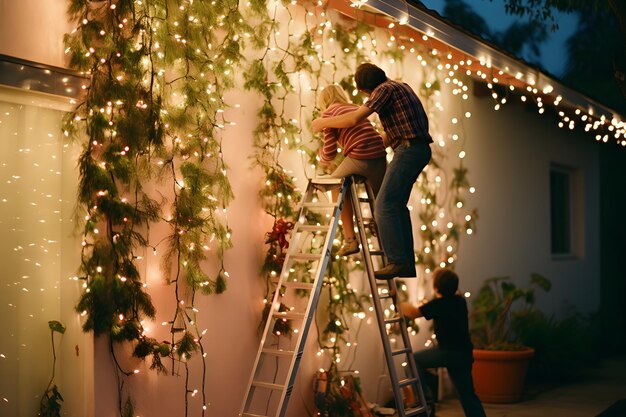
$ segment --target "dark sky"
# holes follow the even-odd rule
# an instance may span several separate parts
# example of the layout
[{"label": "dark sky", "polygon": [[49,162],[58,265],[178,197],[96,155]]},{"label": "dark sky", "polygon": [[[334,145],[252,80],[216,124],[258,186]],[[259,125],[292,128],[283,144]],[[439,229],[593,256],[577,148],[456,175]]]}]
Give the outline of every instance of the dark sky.
[{"label": "dark sky", "polygon": [[[559,26],[559,30],[555,32],[551,32],[548,40],[546,41],[541,50],[541,61],[545,68],[551,73],[555,75],[561,75],[564,69],[565,60],[567,55],[565,49],[565,42],[576,28],[578,19],[576,15],[561,14],[556,12],[556,21]],[[470,5],[476,13],[482,16],[489,25],[492,30],[501,31],[507,28],[514,20],[523,18],[516,16],[510,16],[505,13],[504,5],[501,0],[464,0],[466,4]],[[443,9],[445,5],[445,0],[421,0],[427,7],[435,10],[439,13],[443,15]]]}]

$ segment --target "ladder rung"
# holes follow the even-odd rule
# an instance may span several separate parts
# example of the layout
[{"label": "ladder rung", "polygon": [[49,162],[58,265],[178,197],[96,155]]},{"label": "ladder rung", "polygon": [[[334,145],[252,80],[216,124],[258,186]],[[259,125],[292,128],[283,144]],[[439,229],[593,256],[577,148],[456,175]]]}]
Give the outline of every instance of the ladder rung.
[{"label": "ladder rung", "polygon": [[371,250],[370,252],[370,256],[380,256],[384,255],[384,251],[378,250]]},{"label": "ladder rung", "polygon": [[314,288],[314,284],[313,283],[309,283],[297,281],[284,281],[283,284],[284,285],[291,288],[296,289],[312,290]]},{"label": "ladder rung", "polygon": [[302,253],[292,253],[294,254],[289,254],[290,257],[294,259],[309,260],[319,260],[323,256],[322,254]]},{"label": "ladder rung", "polygon": [[324,202],[305,202],[301,205],[304,207],[311,208],[321,208],[319,209],[325,208],[329,209],[338,207],[337,206],[337,204]]},{"label": "ladder rung", "polygon": [[398,382],[399,387],[407,386],[411,384],[416,383],[418,382],[417,378],[408,378]]},{"label": "ladder rung", "polygon": [[332,177],[327,178],[321,177],[323,178],[317,177],[311,179],[311,183],[317,185],[341,185],[343,181],[343,179],[339,178],[330,178]]},{"label": "ladder rung", "polygon": [[403,348],[403,349],[394,350],[392,351],[392,355],[396,356],[397,355],[404,354],[408,354],[412,353],[412,349],[407,348]]},{"label": "ladder rung", "polygon": [[263,348],[262,353],[274,356],[291,357],[295,354],[295,351],[289,350],[277,349]]},{"label": "ladder rung", "polygon": [[386,324],[399,323],[402,321],[402,318],[398,316],[397,316],[390,319],[385,319],[385,322]]},{"label": "ladder rung", "polygon": [[385,285],[386,282],[385,280],[385,283],[380,283],[379,285],[377,281],[378,286],[377,288],[379,297],[387,296],[391,296],[392,294],[391,288],[390,290],[389,287]]},{"label": "ladder rung", "polygon": [[369,198],[360,197],[359,200],[359,202],[369,202],[372,200]]},{"label": "ladder rung", "polygon": [[243,413],[242,412],[241,417],[268,417],[265,415],[255,414],[249,413]]},{"label": "ladder rung", "polygon": [[292,312],[293,311],[284,312],[276,311],[272,314],[277,318],[292,319],[304,319],[305,315],[304,313]]},{"label": "ladder rung", "polygon": [[295,231],[298,232],[304,231],[307,232],[328,232],[330,228],[330,226],[326,225],[305,225],[300,223],[296,223],[295,227]]},{"label": "ladder rung", "polygon": [[258,381],[253,381],[252,384],[253,387],[270,389],[275,390],[282,390],[284,387],[284,385],[281,385],[273,383]]},{"label": "ladder rung", "polygon": [[417,406],[419,407],[414,407],[409,409],[405,409],[405,416],[407,417],[411,417],[419,415],[425,413],[427,408],[426,406]]}]

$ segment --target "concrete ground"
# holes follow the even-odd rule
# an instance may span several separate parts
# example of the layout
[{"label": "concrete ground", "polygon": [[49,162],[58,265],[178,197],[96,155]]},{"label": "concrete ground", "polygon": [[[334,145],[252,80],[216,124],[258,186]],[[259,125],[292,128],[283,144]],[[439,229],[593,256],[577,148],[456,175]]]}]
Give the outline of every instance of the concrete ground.
[{"label": "concrete ground", "polygon": [[[487,417],[596,417],[619,400],[626,399],[626,356],[605,360],[593,369],[590,369],[580,381],[548,387],[530,387],[522,402],[512,404],[484,404]],[[464,413],[456,397],[437,402],[436,417],[464,417]],[[623,410],[603,417],[626,417],[626,410]]]}]

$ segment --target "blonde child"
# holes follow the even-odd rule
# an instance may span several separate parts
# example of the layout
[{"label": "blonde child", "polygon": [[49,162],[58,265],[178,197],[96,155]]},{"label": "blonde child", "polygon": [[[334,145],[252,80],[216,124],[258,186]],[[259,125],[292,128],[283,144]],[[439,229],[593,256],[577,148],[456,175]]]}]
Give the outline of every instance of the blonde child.
[{"label": "blonde child", "polygon": [[[380,189],[386,170],[386,153],[382,138],[369,121],[365,119],[351,127],[339,129],[331,128],[324,130],[323,144],[319,151],[320,167],[331,167],[340,147],[345,157],[339,166],[331,172],[331,177],[342,178],[351,175],[357,175],[365,177],[376,195]],[[318,105],[322,111],[321,118],[332,117],[351,112],[359,108],[350,102],[347,95],[342,88],[336,85],[328,85],[321,92],[318,99]],[[359,252],[359,248],[354,231],[353,214],[353,207],[348,193],[341,214],[341,219],[343,224],[344,240],[343,245],[337,254],[342,257]],[[338,193],[338,189],[335,193],[335,199]]]}]

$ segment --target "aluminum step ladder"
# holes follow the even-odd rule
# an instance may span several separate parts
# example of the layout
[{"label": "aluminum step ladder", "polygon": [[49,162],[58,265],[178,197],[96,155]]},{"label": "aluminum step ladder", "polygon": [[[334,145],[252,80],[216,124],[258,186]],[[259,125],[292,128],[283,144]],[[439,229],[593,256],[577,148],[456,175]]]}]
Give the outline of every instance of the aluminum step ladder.
[{"label": "aluminum step ladder", "polygon": [[[341,209],[346,196],[351,196],[363,261],[372,292],[372,301],[381,337],[398,417],[429,416],[428,409],[413,356],[405,320],[398,308],[396,280],[375,280],[373,257],[377,258],[378,267],[384,266],[385,260],[372,217],[374,210],[373,191],[362,177],[352,176],[342,179],[311,179],[302,200],[298,218],[294,225],[289,248],[286,254],[262,336],[239,417],[284,417],[303,353],[309,329],[314,317],[321,291],[324,276],[331,256],[332,245],[338,226]],[[339,188],[337,202],[328,197],[328,190]],[[369,237],[366,229],[374,229]],[[399,330],[400,336],[391,335]],[[283,333],[291,331],[289,337]]]}]

